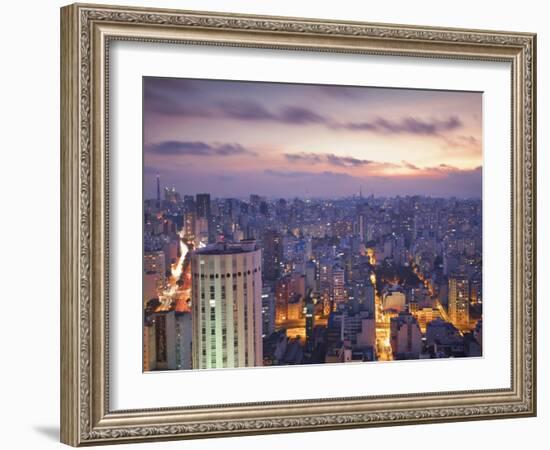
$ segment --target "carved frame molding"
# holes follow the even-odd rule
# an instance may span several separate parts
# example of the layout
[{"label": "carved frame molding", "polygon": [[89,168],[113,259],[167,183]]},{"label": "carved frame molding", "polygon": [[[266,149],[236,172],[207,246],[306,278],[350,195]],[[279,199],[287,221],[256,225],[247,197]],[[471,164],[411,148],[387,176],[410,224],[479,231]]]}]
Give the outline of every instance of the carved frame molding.
[{"label": "carved frame molding", "polygon": [[[535,335],[536,217],[535,126],[536,36],[532,34],[333,21],[74,4],[61,9],[61,101],[62,231],[61,268],[62,314],[61,439],[73,446],[134,441],[318,430],[338,428],[529,416],[536,415],[536,339]],[[316,51],[413,56],[417,57],[509,61],[512,68],[512,237],[513,256],[512,279],[512,384],[511,389],[296,401],[132,411],[111,411],[108,406],[108,212],[108,72],[109,44],[114,40],[129,40]]]}]

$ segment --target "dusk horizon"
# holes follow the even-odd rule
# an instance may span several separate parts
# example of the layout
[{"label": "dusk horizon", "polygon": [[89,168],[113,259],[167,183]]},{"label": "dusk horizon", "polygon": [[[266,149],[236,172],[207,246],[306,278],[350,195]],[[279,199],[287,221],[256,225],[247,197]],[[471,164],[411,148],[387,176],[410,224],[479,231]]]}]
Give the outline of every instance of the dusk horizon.
[{"label": "dusk horizon", "polygon": [[391,197],[409,195],[437,197],[480,198],[482,186],[482,166],[481,93],[362,87],[212,80],[157,78],[144,78],[144,190],[146,199],[156,196],[156,175],[160,176],[163,184],[184,193],[208,192],[214,197],[246,198],[251,192],[269,198],[311,197],[316,198],[343,198],[358,195],[361,187],[364,196]]},{"label": "dusk horizon", "polygon": [[[281,199],[288,200],[296,199],[301,200],[306,199],[314,201],[333,200],[341,200],[358,199],[362,198],[368,201],[368,198],[385,199],[418,197],[422,197],[435,200],[440,199],[450,199],[454,198],[462,200],[481,200],[483,196],[479,195],[466,196],[448,195],[450,196],[431,194],[406,194],[384,195],[376,195],[372,193],[365,192],[361,193],[359,191],[350,195],[339,195],[341,196],[329,195],[323,196],[307,193],[303,195],[277,196],[261,195],[255,192],[251,192],[250,194],[241,196],[228,194],[218,195],[211,195],[211,200],[224,199],[233,199],[245,201],[249,199],[251,195],[257,195],[269,201],[276,201]],[[179,193],[180,191],[173,185],[166,185],[162,182],[163,196],[166,195],[166,190],[172,190]],[[211,194],[210,192],[204,191],[186,191],[184,195],[194,196],[204,194]],[[153,202],[157,200],[156,192],[149,196],[145,196],[143,200]],[[154,188],[156,191],[156,183]]]}]

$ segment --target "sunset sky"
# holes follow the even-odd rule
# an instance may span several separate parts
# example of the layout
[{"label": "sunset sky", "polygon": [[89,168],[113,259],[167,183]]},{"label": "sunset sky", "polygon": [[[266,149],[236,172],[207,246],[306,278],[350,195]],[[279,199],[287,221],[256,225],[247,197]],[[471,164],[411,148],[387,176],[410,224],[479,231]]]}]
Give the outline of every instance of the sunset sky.
[{"label": "sunset sky", "polygon": [[155,78],[146,77],[144,82],[144,186],[146,199],[156,196],[156,175],[160,174],[162,186],[174,186],[182,195],[209,192],[212,196],[245,198],[254,193],[272,198],[311,197],[340,197],[358,194],[361,187],[363,195],[390,196],[416,194],[438,196],[481,197],[482,133],[482,93],[317,85]]}]

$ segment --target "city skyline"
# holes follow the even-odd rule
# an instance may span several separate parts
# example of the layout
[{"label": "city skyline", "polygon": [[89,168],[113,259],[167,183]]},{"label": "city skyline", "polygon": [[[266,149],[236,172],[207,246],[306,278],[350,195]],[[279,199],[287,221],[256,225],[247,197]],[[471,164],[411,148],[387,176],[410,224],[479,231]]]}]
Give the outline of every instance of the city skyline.
[{"label": "city skyline", "polygon": [[251,367],[256,366],[315,364],[482,356],[482,204],[480,199],[449,199],[414,196],[386,198],[360,197],[329,200],[271,200],[253,193],[245,200],[230,198],[212,198],[209,193],[190,195],[159,185],[157,198],[144,200],[144,321],[143,366],[145,371]]},{"label": "city skyline", "polygon": [[[365,192],[363,186],[358,186],[356,191],[348,195],[336,196],[327,195],[323,196],[316,196],[308,191],[303,195],[290,195],[286,197],[282,196],[262,196],[265,200],[272,201],[282,200],[291,201],[296,199],[306,201],[326,201],[328,202],[337,200],[358,199],[363,199],[367,200],[368,198],[385,199],[417,197],[424,197],[436,200],[439,199],[450,199],[455,198],[463,200],[481,200],[481,195],[466,196],[462,197],[453,195],[451,196],[413,194],[379,195],[369,192]],[[243,201],[249,200],[250,194],[237,196],[228,194],[212,195],[203,191],[198,190],[196,191],[188,191],[187,195],[195,196],[205,194],[210,196],[211,200],[228,200],[233,199]],[[165,185],[161,193],[161,198],[163,198],[171,192],[179,192],[174,185]],[[155,192],[149,196],[145,196],[144,200],[156,201],[157,193]],[[162,179],[159,174],[158,178],[162,184]]]},{"label": "city skyline", "polygon": [[291,198],[296,197],[329,198],[349,197],[362,191],[364,196],[422,195],[444,197],[480,197],[482,169],[481,93],[339,86],[164,78],[144,78],[144,190],[146,199],[156,197],[156,176],[160,175],[165,185],[174,186],[178,191],[190,193],[209,192],[214,197],[245,198],[252,191],[269,198]]}]

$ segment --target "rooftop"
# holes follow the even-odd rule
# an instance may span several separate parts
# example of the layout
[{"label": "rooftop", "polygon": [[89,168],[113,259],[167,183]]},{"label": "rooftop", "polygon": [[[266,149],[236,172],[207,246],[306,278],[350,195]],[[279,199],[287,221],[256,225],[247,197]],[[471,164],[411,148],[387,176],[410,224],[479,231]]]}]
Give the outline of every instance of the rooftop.
[{"label": "rooftop", "polygon": [[239,242],[219,242],[215,244],[208,245],[205,247],[197,249],[194,253],[201,255],[217,255],[234,254],[247,253],[259,250],[255,240],[251,239],[249,240],[243,240]]}]

